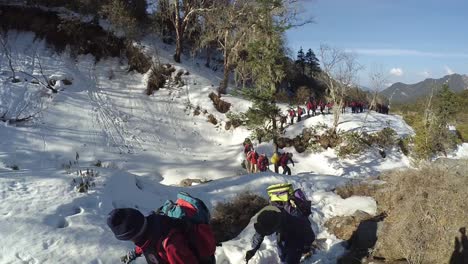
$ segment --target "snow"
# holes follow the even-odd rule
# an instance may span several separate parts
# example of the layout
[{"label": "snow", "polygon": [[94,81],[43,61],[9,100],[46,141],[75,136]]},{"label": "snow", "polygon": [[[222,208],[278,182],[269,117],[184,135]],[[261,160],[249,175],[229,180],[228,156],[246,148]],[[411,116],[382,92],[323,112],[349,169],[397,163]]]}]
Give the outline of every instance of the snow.
[{"label": "snow", "polygon": [[[386,115],[378,113],[372,111],[367,114],[367,112],[355,114],[351,113],[350,109],[347,109],[347,112],[342,115],[338,126],[338,130],[343,132],[354,131],[360,131],[362,128],[362,132],[373,133],[380,131],[384,128],[389,127],[395,130],[400,137],[404,137],[414,135],[414,131],[410,126],[406,124],[401,116],[395,115]],[[286,128],[286,135],[291,138],[301,134],[304,128],[316,127],[322,124],[333,124],[333,114],[328,114],[326,115],[320,115],[308,118],[299,124]]]},{"label": "snow", "polygon": [[459,159],[468,159],[468,143],[464,143],[458,146],[458,147],[453,154],[449,155],[450,158]]},{"label": "snow", "polygon": [[[240,193],[249,191],[266,197],[265,188],[271,184],[289,182],[302,189],[313,202],[313,228],[319,238],[325,239],[325,249],[313,256],[309,263],[334,263],[344,251],[341,241],[327,231],[323,224],[331,217],[352,214],[358,209],[375,215],[376,203],[370,197],[351,197],[343,200],[333,192],[336,187],[345,184],[351,179],[360,179],[376,175],[385,170],[410,166],[410,161],[397,150],[390,151],[385,159],[372,150],[356,158],[339,159],[332,148],[318,153],[297,153],[292,148],[284,150],[294,153],[293,176],[285,176],[272,173],[246,174],[239,164],[242,159],[242,141],[251,133],[245,128],[224,130],[226,116],[216,111],[207,94],[216,90],[220,74],[204,67],[203,63],[193,58],[183,58],[185,63],[174,66],[190,72],[183,76],[185,87],[162,89],[150,97],[144,94],[146,75],[127,72],[127,66],[118,59],[109,58],[95,63],[93,56],[80,56],[74,59],[64,53],[59,55],[49,50],[43,41],[34,40],[34,34],[9,32],[8,41],[12,48],[16,68],[42,79],[37,63],[39,59],[45,75],[59,80],[55,87],[61,89],[56,95],[38,85],[27,82],[12,83],[3,53],[0,53],[0,111],[7,109],[12,116],[37,113],[32,122],[0,125],[0,192],[3,201],[0,210],[0,263],[116,263],[119,256],[131,247],[131,243],[122,242],[115,239],[106,224],[107,213],[117,207],[135,207],[147,213],[157,208],[167,199],[174,199],[178,191],[183,190],[203,199],[211,209],[218,202],[226,201]],[[399,116],[371,113],[364,123],[365,114],[344,114],[339,129],[346,130],[362,129],[371,132],[390,126],[402,137],[414,133]],[[241,263],[245,252],[249,247],[254,228],[250,225],[236,238],[223,244],[216,252],[218,263]],[[163,63],[170,62],[173,49],[148,36],[140,45]],[[99,173],[88,193],[77,193],[72,183],[77,171],[91,169]],[[275,238],[270,236],[250,263],[277,263]],[[310,118],[287,128],[287,135],[291,137],[300,133],[304,127],[314,126],[320,123],[331,124],[331,115]],[[233,105],[232,112],[245,112],[252,103],[233,95],[222,97]],[[212,181],[187,188],[177,187],[178,182],[187,178],[203,179]],[[272,155],[271,143],[254,144],[258,151]],[[221,122],[216,127],[207,121],[207,114],[213,114]],[[192,112],[197,105],[209,113],[193,116]],[[468,146],[464,144],[459,152],[466,156]],[[63,85],[62,79],[72,80],[72,85]],[[102,167],[94,167],[98,160],[102,162]],[[15,165],[20,170],[11,170]]]}]

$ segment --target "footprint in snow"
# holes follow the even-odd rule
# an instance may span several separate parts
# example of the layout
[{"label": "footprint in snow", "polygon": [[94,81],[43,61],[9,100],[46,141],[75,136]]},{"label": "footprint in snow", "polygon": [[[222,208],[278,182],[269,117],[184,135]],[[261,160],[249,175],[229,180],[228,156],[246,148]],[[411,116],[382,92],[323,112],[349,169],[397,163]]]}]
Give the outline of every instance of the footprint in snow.
[{"label": "footprint in snow", "polygon": [[18,258],[21,262],[23,264],[36,264],[39,262],[36,259],[32,257],[25,253],[16,253],[16,258]]},{"label": "footprint in snow", "polygon": [[49,225],[60,229],[68,227],[71,223],[70,222],[67,218],[84,213],[84,209],[80,207],[73,207],[71,208],[58,210],[58,214],[49,216],[45,219],[45,222]]}]

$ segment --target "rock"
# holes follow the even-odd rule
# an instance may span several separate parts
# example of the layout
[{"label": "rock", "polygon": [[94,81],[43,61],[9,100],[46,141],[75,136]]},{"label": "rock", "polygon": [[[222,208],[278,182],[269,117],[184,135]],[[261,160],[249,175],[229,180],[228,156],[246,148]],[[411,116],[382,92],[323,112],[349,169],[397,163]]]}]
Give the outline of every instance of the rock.
[{"label": "rock", "polygon": [[342,216],[334,217],[327,221],[325,225],[329,232],[333,234],[338,238],[344,240],[350,240],[353,234],[357,229],[361,222],[372,218],[371,215],[363,211],[358,210],[351,216]]}]

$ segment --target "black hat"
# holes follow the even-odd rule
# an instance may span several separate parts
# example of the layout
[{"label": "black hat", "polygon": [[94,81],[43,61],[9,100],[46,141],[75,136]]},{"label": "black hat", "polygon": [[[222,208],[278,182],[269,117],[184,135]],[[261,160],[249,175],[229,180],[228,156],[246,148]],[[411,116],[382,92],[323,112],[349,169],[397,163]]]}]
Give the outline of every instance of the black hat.
[{"label": "black hat", "polygon": [[254,225],[256,232],[263,236],[267,236],[272,234],[275,232],[277,232],[280,226],[281,222],[282,215],[280,210],[277,207],[273,206],[266,206],[265,208],[261,210],[257,217],[257,221]]},{"label": "black hat", "polygon": [[132,240],[136,238],[141,236],[146,228],[146,219],[143,214],[139,211],[135,209],[131,208],[121,208],[119,209],[115,209],[110,212],[107,219],[107,223],[118,240]]}]

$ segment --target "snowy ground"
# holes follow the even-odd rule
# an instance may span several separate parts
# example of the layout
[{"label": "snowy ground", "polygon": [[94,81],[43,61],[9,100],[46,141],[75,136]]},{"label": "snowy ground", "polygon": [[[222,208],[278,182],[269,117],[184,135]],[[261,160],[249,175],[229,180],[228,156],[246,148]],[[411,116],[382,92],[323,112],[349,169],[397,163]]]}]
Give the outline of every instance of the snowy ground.
[{"label": "snowy ground", "polygon": [[[109,59],[94,63],[92,56],[82,56],[75,60],[64,54],[59,56],[47,49],[44,42],[34,41],[34,34],[9,32],[8,39],[15,61],[15,67],[40,78],[38,63],[40,61],[45,75],[61,80],[65,78],[74,82],[68,86],[59,81],[54,88],[62,90],[56,95],[28,81],[12,83],[4,54],[0,54],[0,110],[9,109],[8,115],[38,113],[33,121],[20,125],[0,123],[0,190],[2,201],[0,212],[0,263],[115,263],[131,244],[115,240],[105,223],[106,214],[114,207],[137,207],[146,213],[154,209],[166,199],[173,198],[181,188],[173,186],[187,177],[214,180],[209,183],[188,188],[189,192],[204,199],[209,206],[247,190],[266,196],[265,188],[270,184],[288,181],[303,189],[313,202],[313,227],[319,238],[326,238],[326,248],[313,257],[310,263],[335,263],[337,257],[344,251],[340,241],[323,228],[324,221],[334,216],[351,214],[358,209],[374,213],[377,205],[371,198],[354,197],[343,200],[330,190],[352,178],[363,178],[377,174],[383,170],[409,166],[409,160],[397,151],[393,151],[383,160],[378,153],[369,152],[357,158],[340,160],[332,149],[317,153],[297,153],[293,150],[296,166],[292,168],[294,175],[286,177],[272,173],[245,175],[240,165],[242,142],[250,133],[242,128],[226,131],[223,122],[217,126],[207,123],[207,115],[193,116],[187,105],[199,106],[224,121],[225,115],[216,113],[208,95],[219,82],[219,76],[193,59],[185,58],[185,64],[175,66],[191,72],[183,78],[187,85],[180,88],[163,89],[148,97],[144,93],[146,75],[126,72],[126,66],[117,59]],[[344,114],[340,129],[354,130],[362,126],[369,131],[377,131],[390,125],[402,136],[411,134],[412,130],[398,116],[373,114],[363,123],[364,114]],[[248,246],[253,230],[250,224],[237,239],[224,243],[217,251],[218,263],[240,263]],[[72,181],[77,170],[91,168],[99,173],[89,194],[78,194],[73,188]],[[142,43],[148,53],[159,55],[162,62],[169,61],[173,48],[149,39]],[[278,263],[272,238],[264,243],[261,252],[250,263]],[[287,129],[287,136],[297,135],[306,126],[331,122],[330,115],[308,119]],[[234,104],[234,111],[245,111],[251,103],[229,95],[226,99]],[[272,148],[269,143],[256,146],[260,152],[271,154]],[[102,161],[103,168],[92,167],[98,160]],[[28,74],[17,75],[28,80]],[[11,170],[15,165],[20,170]]]}]

